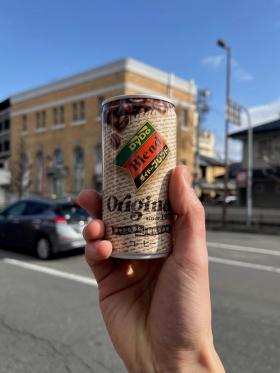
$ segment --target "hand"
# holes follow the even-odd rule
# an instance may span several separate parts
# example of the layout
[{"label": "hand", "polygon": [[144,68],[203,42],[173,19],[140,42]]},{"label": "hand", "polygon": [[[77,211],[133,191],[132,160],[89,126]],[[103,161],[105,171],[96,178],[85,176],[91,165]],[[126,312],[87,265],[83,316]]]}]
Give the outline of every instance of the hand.
[{"label": "hand", "polygon": [[[167,258],[143,260],[127,260],[111,258],[112,243],[103,239],[105,229],[102,220],[95,219],[84,229],[84,236],[87,242],[85,254],[86,259],[94,274],[98,283],[101,310],[110,336],[115,348],[129,371],[142,373],[151,372],[225,372],[213,344],[211,321],[211,308],[208,271],[208,259],[203,208],[189,184],[185,167],[179,165],[172,173],[169,188],[169,196],[172,210],[174,214],[173,233],[175,243],[171,254]],[[85,190],[80,195],[79,202],[89,213],[98,217],[101,216],[101,198],[95,191]]]}]

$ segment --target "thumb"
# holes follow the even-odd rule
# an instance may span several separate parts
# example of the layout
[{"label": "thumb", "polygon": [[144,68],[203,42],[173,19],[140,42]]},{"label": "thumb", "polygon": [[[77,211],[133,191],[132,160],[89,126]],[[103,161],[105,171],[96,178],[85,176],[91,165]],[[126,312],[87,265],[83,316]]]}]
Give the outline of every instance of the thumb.
[{"label": "thumb", "polygon": [[173,171],[171,176],[169,188],[169,197],[172,211],[177,217],[173,225],[173,230],[174,246],[172,255],[174,255],[176,260],[184,264],[185,261],[197,264],[208,264],[208,258],[206,244],[205,216],[203,207],[189,183],[187,168],[184,166],[177,166]]}]

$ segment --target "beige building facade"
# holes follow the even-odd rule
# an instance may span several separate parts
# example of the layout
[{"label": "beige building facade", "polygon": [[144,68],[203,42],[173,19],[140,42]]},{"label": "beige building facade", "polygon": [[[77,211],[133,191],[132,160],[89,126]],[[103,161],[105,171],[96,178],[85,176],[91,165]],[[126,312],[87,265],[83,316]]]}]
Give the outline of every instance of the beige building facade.
[{"label": "beige building facade", "polygon": [[101,156],[101,121],[100,114],[101,102],[108,97],[124,94],[158,94],[172,97],[175,103],[178,117],[177,130],[177,155],[178,163],[187,164],[192,174],[194,161],[193,146],[196,118],[195,105],[196,87],[194,82],[183,80],[175,76],[132,59],[124,59],[27,91],[11,97],[11,151],[10,166],[12,174],[12,188],[15,192],[19,184],[27,192],[45,195],[63,196],[69,194],[76,195],[83,188],[101,188],[102,161]]},{"label": "beige building facade", "polygon": [[215,140],[215,136],[213,132],[204,130],[201,130],[199,136],[199,140],[200,154],[207,157],[214,158],[216,157]]}]

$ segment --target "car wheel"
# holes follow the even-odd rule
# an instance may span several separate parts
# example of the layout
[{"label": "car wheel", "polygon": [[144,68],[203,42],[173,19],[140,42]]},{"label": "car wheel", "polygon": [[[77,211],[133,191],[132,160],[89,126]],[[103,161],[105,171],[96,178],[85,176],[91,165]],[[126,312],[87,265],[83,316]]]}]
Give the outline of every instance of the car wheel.
[{"label": "car wheel", "polygon": [[48,239],[46,238],[40,238],[37,242],[36,251],[37,257],[43,260],[46,260],[50,258],[52,253],[52,250],[51,245]]}]

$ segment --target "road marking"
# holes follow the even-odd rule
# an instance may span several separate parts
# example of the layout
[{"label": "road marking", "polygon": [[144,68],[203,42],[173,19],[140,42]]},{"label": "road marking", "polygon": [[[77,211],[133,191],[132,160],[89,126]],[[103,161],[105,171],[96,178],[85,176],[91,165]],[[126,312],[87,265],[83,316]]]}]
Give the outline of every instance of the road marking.
[{"label": "road marking", "polygon": [[35,264],[29,263],[22,261],[17,260],[8,258],[4,258],[2,261],[5,263],[23,268],[39,272],[58,277],[62,278],[67,279],[81,283],[97,287],[97,283],[96,280],[85,276],[82,276],[54,269],[47,267],[42,266]]},{"label": "road marking", "polygon": [[265,271],[271,272],[275,273],[280,274],[280,268],[271,266],[264,265],[253,263],[239,261],[221,258],[209,256],[209,262],[220,263],[218,264],[223,264],[240,267],[248,268]]},{"label": "road marking", "polygon": [[[74,281],[88,285],[98,287],[96,280],[85,276],[82,276],[42,266],[17,260],[16,259],[4,258],[2,261],[5,263],[19,267],[58,277]],[[209,262],[223,264],[240,267],[253,269],[265,271],[280,274],[280,268],[276,267],[247,262],[240,261],[209,256]]]},{"label": "road marking", "polygon": [[229,244],[212,242],[207,242],[208,247],[213,248],[225,249],[226,250],[240,251],[252,253],[256,253],[260,254],[269,255],[280,256],[280,251],[264,249],[252,247],[242,246]]}]

